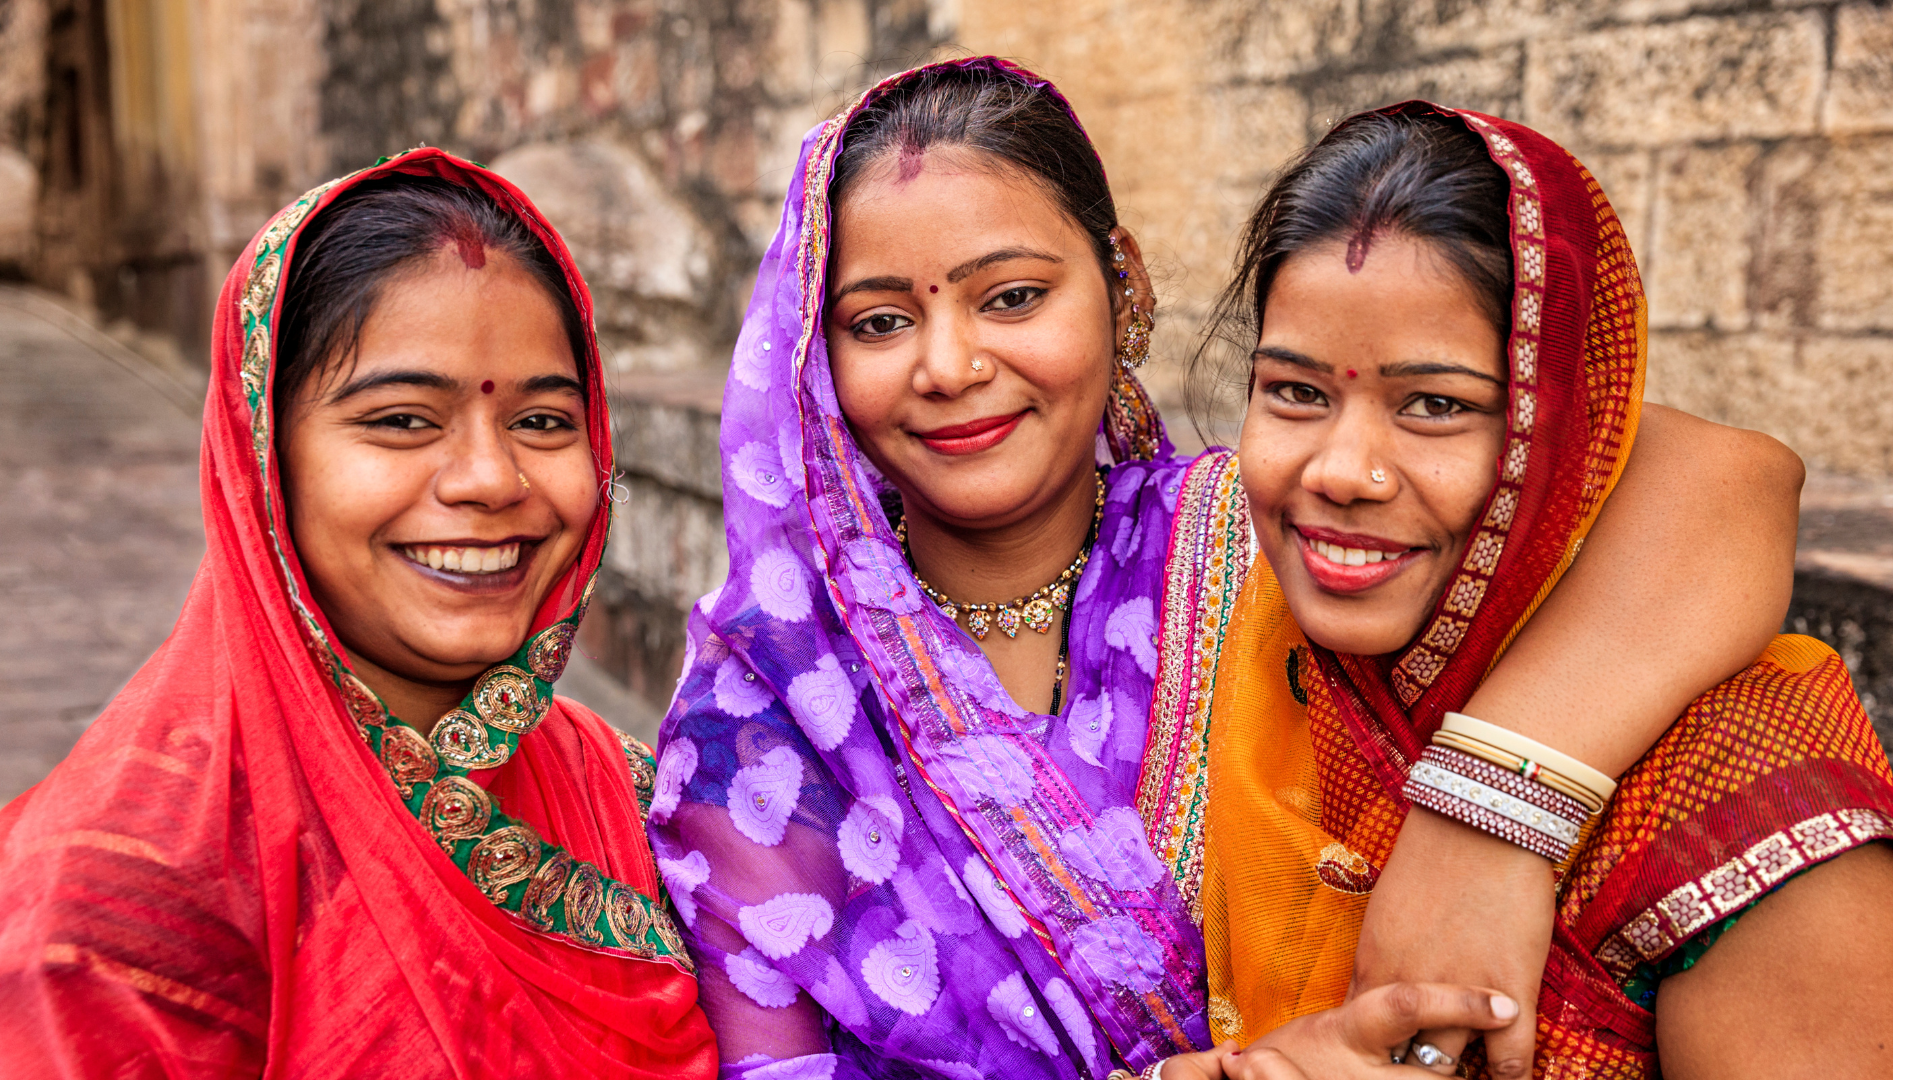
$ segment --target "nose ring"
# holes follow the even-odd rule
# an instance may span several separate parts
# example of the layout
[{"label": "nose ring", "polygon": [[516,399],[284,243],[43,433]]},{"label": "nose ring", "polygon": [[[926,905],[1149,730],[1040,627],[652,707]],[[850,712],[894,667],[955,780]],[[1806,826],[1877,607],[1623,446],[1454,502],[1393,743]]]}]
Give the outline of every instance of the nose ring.
[{"label": "nose ring", "polygon": [[984,364],[980,359],[976,358],[971,361],[971,369],[976,372],[983,370]]},{"label": "nose ring", "polygon": [[524,489],[531,491],[531,487],[530,483],[525,476],[523,472],[517,474],[520,483]]},{"label": "nose ring", "polygon": [[1372,482],[1378,484],[1386,483],[1387,477],[1385,469],[1375,467],[1371,470],[1369,477]]}]

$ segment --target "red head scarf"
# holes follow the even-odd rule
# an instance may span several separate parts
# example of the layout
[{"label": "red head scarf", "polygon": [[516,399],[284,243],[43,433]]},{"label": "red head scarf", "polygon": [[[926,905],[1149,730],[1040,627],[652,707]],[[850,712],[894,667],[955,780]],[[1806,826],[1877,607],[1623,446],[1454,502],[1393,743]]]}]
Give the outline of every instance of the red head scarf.
[{"label": "red head scarf", "polygon": [[672,921],[665,915],[643,829],[653,770],[646,750],[551,691],[593,586],[610,514],[604,498],[578,561],[540,606],[523,649],[480,677],[473,695],[424,738],[392,717],[357,677],[310,591],[285,526],[272,427],[272,378],[284,270],[314,214],[362,181],[395,174],[435,177],[482,192],[526,224],[562,266],[589,340],[585,359],[591,451],[604,480],[612,467],[608,415],[588,293],[559,236],[516,188],[478,166],[423,148],[313,190],[277,215],[240,257],[222,292],[213,337],[213,373],[203,421],[202,500],[208,550],[175,631],[47,780],[0,811],[0,865],[14,890],[0,922],[0,1043],[12,1069],[31,1075],[713,1076],[718,1061]]}]

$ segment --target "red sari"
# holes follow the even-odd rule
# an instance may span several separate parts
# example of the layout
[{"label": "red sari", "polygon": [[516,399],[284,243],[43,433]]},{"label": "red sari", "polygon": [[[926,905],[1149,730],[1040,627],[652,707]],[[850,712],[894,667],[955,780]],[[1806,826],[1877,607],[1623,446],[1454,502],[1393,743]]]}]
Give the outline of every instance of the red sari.
[{"label": "red sari", "polygon": [[[12,891],[0,920],[0,1048],[10,1076],[714,1076],[718,1057],[672,919],[666,915],[643,825],[653,777],[650,754],[578,704],[551,697],[603,550],[609,510],[604,500],[580,559],[540,607],[525,647],[480,679],[479,691],[424,738],[392,718],[359,680],[311,594],[286,532],[271,427],[273,347],[284,265],[314,212],[365,178],[398,172],[439,177],[484,192],[525,221],[561,263],[585,326],[594,326],[589,296],[559,236],[516,188],[478,167],[427,148],[313,190],[276,217],[237,261],[220,299],[203,433],[202,499],[208,550],[175,631],[47,779],[0,811],[0,868]],[[598,352],[589,335],[587,370],[595,467],[608,474],[612,448]]]}]

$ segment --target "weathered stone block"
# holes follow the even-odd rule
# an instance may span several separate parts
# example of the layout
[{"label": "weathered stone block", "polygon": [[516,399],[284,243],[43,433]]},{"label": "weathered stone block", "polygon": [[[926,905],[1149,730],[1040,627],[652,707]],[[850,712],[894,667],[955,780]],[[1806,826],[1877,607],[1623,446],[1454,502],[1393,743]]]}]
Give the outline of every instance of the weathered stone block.
[{"label": "weathered stone block", "polygon": [[38,177],[30,161],[19,151],[0,144],[0,267],[8,267],[18,270],[26,267],[34,247],[34,213],[38,188]]},{"label": "weathered stone block", "polygon": [[1891,7],[1864,3],[1841,6],[1835,13],[1834,38],[1824,117],[1824,128],[1834,133],[1890,132],[1893,126],[1892,103],[1892,58],[1893,36]]},{"label": "weathered stone block", "polygon": [[1716,421],[1762,431],[1782,440],[1813,466],[1861,476],[1885,476],[1891,468],[1891,340],[1880,336],[1810,336],[1798,342],[1790,336],[1764,333],[1722,334],[1705,331],[1652,331],[1647,397]]},{"label": "weathered stone block", "polygon": [[522,187],[561,231],[594,292],[604,354],[614,370],[683,370],[701,365],[707,356],[697,309],[713,272],[714,240],[641,155],[608,140],[563,143],[531,143],[515,148],[493,163],[496,172]]},{"label": "weathered stone block", "polygon": [[1308,93],[1311,104],[1308,137],[1317,140],[1327,128],[1353,112],[1412,98],[1504,116],[1520,117],[1523,108],[1525,51],[1518,45],[1490,49],[1480,54],[1431,63],[1410,65],[1385,71],[1346,75],[1313,82]]},{"label": "weathered stone block", "polygon": [[1608,147],[1646,146],[1747,137],[1777,137],[1814,132],[1826,63],[1825,22],[1818,11],[1698,17],[1671,23],[1619,27],[1563,37],[1544,37],[1531,42],[1526,75],[1526,115],[1530,122],[1555,139],[1581,145]]},{"label": "weathered stone block", "polygon": [[1891,136],[1869,136],[1840,139],[1797,140],[1770,149],[1762,163],[1757,182],[1758,236],[1751,297],[1759,325],[1783,329],[1814,328],[1839,331],[1891,331],[1892,187]]},{"label": "weathered stone block", "polygon": [[1747,284],[1751,260],[1749,196],[1750,175],[1760,150],[1756,143],[1740,142],[1710,147],[1684,146],[1658,152],[1654,181],[1653,232],[1641,263],[1649,301],[1649,324],[1654,327],[1689,328],[1709,327],[1724,331],[1745,330],[1749,322]]}]

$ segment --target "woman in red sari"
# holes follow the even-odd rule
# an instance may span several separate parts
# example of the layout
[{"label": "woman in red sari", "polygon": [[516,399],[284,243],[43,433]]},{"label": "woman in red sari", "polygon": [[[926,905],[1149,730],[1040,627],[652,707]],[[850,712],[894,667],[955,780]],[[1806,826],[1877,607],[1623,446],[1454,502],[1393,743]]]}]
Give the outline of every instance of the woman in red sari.
[{"label": "woman in red sari", "polygon": [[221,294],[204,426],[202,495],[208,551],[175,631],[48,779],[0,811],[0,865],[13,891],[0,923],[0,1050],[11,1076],[713,1076],[717,1055],[645,839],[653,767],[648,750],[552,690],[593,587],[609,521],[610,431],[588,293],[557,234],[512,184],[434,149],[421,149],[313,190],[279,214],[244,252]]}]

